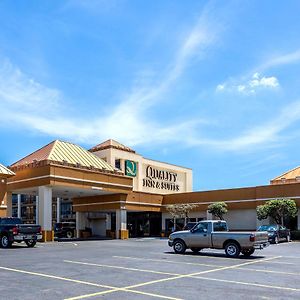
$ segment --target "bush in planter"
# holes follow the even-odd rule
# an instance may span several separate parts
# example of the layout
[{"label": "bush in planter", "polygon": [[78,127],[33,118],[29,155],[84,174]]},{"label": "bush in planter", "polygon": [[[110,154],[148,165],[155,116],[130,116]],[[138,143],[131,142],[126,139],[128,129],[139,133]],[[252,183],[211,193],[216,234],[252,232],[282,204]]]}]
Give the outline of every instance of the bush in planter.
[{"label": "bush in planter", "polygon": [[296,231],[291,231],[291,239],[294,240],[300,240],[300,230],[294,230]]}]

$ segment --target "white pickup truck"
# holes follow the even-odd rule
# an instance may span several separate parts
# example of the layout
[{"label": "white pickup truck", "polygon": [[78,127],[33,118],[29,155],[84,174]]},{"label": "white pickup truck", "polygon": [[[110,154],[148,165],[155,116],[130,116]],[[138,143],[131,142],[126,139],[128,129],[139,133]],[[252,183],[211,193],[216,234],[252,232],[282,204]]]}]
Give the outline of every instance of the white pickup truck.
[{"label": "white pickup truck", "polygon": [[263,249],[269,245],[267,232],[229,232],[226,221],[209,220],[199,222],[190,230],[180,231],[172,233],[169,237],[168,245],[174,249],[175,253],[183,254],[189,248],[194,252],[198,252],[204,248],[225,249],[225,252],[228,257],[238,257],[241,253],[245,256],[249,256],[253,254],[256,249]]}]

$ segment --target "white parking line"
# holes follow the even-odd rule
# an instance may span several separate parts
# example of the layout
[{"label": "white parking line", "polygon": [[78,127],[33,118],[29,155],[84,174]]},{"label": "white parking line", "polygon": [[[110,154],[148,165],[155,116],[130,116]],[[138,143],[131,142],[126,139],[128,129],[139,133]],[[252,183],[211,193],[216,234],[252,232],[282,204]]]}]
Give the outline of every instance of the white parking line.
[{"label": "white parking line", "polygon": [[294,288],[284,287],[271,285],[267,285],[255,283],[242,282],[238,281],[230,280],[219,279],[196,276],[193,276],[193,278],[197,278],[202,280],[206,280],[220,282],[230,283],[243,285],[259,287],[271,289],[275,289],[282,290],[291,291],[300,292],[300,289]]},{"label": "white parking line", "polygon": [[113,256],[114,258],[127,259],[136,260],[145,261],[149,261],[162,263],[162,262],[174,264],[175,263],[189,265],[207,266],[208,267],[225,267],[223,266],[222,266],[214,264],[194,263],[190,262],[184,262],[173,260],[158,259],[140,258],[136,257],[120,256]]},{"label": "white parking line", "polygon": [[[280,256],[275,257],[263,259],[254,261],[250,261],[240,264],[236,265],[217,268],[198,272],[189,274],[175,276],[156,280],[154,280],[142,283],[129,286],[121,288],[124,290],[126,290],[130,289],[132,292],[134,288],[136,288],[141,287],[158,283],[170,281],[179,279],[184,278],[194,277],[194,276],[216,272],[230,269],[234,269],[242,266],[254,264],[258,262],[264,261],[268,261],[274,259],[280,258]],[[73,298],[66,299],[69,300],[76,300],[81,299],[98,296],[113,292],[111,289],[110,291],[105,291],[91,294],[87,294]]]},{"label": "white parking line", "polygon": [[77,264],[82,265],[93,266],[98,267],[109,268],[126,270],[133,271],[141,272],[158,274],[163,275],[168,275],[175,276],[182,275],[180,274],[165,272],[158,271],[145,269],[131,268],[127,267],[117,266],[108,265],[92,263],[82,262],[76,261],[64,260],[65,263]]},{"label": "white parking line", "polygon": [[[152,293],[141,292],[139,291],[131,290],[128,288],[125,289],[112,286],[105,285],[88,282],[69,278],[52,275],[47,274],[28,271],[17,269],[5,267],[0,267],[0,269],[13,272],[36,276],[48,278],[65,281],[82,284],[97,287],[109,289],[108,291],[103,291],[104,294],[113,292],[122,291],[132,293],[140,294],[158,298],[174,300],[181,300],[178,298],[170,297],[156,294]],[[70,299],[82,299],[87,297],[79,296],[79,298],[78,297],[68,298]]]},{"label": "white parking line", "polygon": [[[185,262],[171,260],[157,259],[142,258],[123,256],[112,256],[115,258],[127,259],[143,261],[150,261],[162,263],[178,264],[191,265],[199,266],[216,267],[225,267],[227,266],[221,265],[212,265],[199,263]],[[287,275],[300,276],[300,273],[287,272],[281,271],[275,271],[269,270],[255,269],[251,268],[237,267],[237,269],[250,271],[257,272],[261,272],[272,273],[276,274]],[[268,261],[268,263],[277,263],[272,261]],[[270,258],[274,258],[274,255],[273,257]]]}]

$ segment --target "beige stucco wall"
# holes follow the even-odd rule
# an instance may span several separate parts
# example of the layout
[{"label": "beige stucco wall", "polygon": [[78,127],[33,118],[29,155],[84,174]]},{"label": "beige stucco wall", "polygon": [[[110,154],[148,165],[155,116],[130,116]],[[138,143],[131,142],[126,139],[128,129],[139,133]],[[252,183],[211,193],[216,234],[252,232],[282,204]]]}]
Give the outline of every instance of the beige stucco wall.
[{"label": "beige stucco wall", "polygon": [[[191,169],[178,166],[145,158],[139,154],[112,148],[108,148],[110,149],[101,150],[93,153],[103,159],[104,159],[113,166],[115,166],[115,160],[120,158],[121,162],[121,167],[122,171],[125,171],[125,160],[133,161],[137,163],[137,176],[133,180],[133,190],[136,191],[151,193],[164,194],[188,192],[191,192],[193,188],[192,179],[192,171]],[[162,171],[165,173],[160,173],[168,177],[173,178],[172,180],[162,180],[155,178],[146,178],[147,173],[146,171],[148,166],[149,166],[158,171]],[[174,180],[175,176],[177,178]]]}]

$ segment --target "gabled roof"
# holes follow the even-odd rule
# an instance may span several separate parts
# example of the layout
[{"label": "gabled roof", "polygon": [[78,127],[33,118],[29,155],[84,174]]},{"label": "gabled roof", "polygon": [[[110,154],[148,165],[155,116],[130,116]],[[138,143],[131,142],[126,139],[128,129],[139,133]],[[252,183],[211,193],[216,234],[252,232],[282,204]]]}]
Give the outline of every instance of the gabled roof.
[{"label": "gabled roof", "polygon": [[294,181],[299,181],[300,177],[300,166],[297,167],[282,174],[271,180],[271,183],[275,182],[280,181],[281,183],[287,181],[289,182]]},{"label": "gabled roof", "polygon": [[91,152],[95,152],[106,149],[112,148],[124,151],[135,153],[136,152],[132,149],[112,139],[110,139],[106,141],[95,146],[89,150]]},{"label": "gabled roof", "polygon": [[0,165],[0,176],[9,177],[15,175],[15,173],[1,164]]},{"label": "gabled roof", "polygon": [[113,172],[115,171],[113,167],[109,164],[95,155],[78,145],[72,143],[56,140],[11,165],[12,168],[29,164],[36,163],[42,161],[47,161],[54,162],[66,165],[71,165],[76,167],[93,168]]}]

